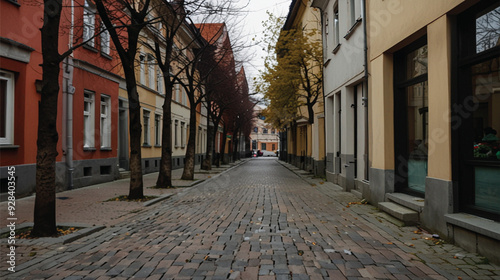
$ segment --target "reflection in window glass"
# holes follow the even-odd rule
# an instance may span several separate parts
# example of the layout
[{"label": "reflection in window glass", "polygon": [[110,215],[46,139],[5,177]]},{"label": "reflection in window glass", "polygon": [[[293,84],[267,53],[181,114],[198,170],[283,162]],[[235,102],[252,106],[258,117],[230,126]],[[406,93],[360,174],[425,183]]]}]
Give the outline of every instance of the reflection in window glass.
[{"label": "reflection in window glass", "polygon": [[500,204],[498,203],[498,199],[500,196],[500,173],[497,167],[475,166],[475,204],[476,206],[493,212],[500,213]]},{"label": "reflection in window glass", "polygon": [[408,139],[408,152],[409,156],[408,163],[408,188],[421,192],[425,192],[425,179],[427,175],[427,160],[428,138],[428,88],[427,81],[412,85],[407,88],[407,97]]},{"label": "reflection in window glass", "polygon": [[474,158],[484,160],[500,161],[500,144],[499,140],[500,120],[500,56],[484,62],[471,66],[473,93],[474,109],[473,118],[474,150]]},{"label": "reflection in window glass", "polygon": [[476,52],[478,53],[500,45],[500,6],[493,9],[489,9],[484,13],[480,14],[476,19]]},{"label": "reflection in window glass", "polygon": [[410,79],[427,73],[428,58],[427,45],[426,45],[408,54],[406,59],[407,61],[407,72],[406,70],[407,75],[406,79]]}]

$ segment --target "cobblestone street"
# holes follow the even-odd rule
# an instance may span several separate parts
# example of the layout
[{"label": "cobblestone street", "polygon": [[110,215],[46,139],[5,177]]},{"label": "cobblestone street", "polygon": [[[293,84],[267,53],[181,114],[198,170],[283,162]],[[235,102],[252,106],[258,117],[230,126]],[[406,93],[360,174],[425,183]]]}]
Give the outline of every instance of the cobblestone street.
[{"label": "cobblestone street", "polygon": [[45,248],[43,252],[24,257],[24,263],[17,263],[16,273],[7,272],[3,261],[1,275],[3,279],[123,279],[136,278],[159,279],[404,279],[500,279],[500,268],[481,257],[438,239],[416,227],[399,227],[373,206],[360,203],[357,197],[328,182],[305,175],[287,164],[281,163],[274,158],[255,158],[149,207],[126,220],[68,244],[56,244],[42,243],[35,240],[19,240],[19,246],[24,246],[35,252]]}]

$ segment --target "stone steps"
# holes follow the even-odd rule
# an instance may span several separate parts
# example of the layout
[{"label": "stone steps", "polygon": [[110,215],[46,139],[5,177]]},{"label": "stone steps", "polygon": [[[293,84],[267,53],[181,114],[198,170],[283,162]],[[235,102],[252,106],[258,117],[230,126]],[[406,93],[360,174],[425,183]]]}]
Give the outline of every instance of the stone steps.
[{"label": "stone steps", "polygon": [[380,210],[385,212],[401,221],[406,225],[414,225],[418,223],[419,221],[419,214],[418,212],[393,202],[381,202],[377,204]]}]

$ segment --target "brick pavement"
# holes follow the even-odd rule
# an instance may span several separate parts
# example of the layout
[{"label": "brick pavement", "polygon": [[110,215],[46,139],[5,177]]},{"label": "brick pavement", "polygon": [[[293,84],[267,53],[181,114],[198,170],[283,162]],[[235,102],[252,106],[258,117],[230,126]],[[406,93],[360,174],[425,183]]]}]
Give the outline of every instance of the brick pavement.
[{"label": "brick pavement", "polygon": [[27,246],[46,246],[47,251],[28,258],[16,268],[18,272],[11,274],[6,272],[3,262],[0,275],[9,279],[121,279],[137,278],[158,279],[420,279],[500,279],[500,268],[487,262],[478,255],[468,253],[458,247],[444,243],[437,244],[426,234],[413,227],[397,227],[370,205],[347,204],[358,200],[353,194],[342,192],[336,185],[317,179],[292,173],[274,159],[256,158],[217,177],[178,193],[174,196],[90,236],[65,245],[57,244],[38,244],[34,241],[27,241]]}]

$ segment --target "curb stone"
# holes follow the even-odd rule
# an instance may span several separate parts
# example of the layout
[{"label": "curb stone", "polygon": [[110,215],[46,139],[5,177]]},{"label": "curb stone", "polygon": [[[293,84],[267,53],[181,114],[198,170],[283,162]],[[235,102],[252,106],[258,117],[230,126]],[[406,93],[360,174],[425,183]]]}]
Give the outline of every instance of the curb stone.
[{"label": "curb stone", "polygon": [[[57,225],[63,227],[70,227],[83,228],[72,233],[65,235],[57,237],[45,237],[33,239],[16,239],[17,242],[21,241],[22,244],[24,242],[21,240],[35,240],[41,242],[45,242],[51,244],[56,244],[60,243],[62,244],[66,244],[70,243],[106,228],[106,226],[98,225],[91,226],[87,224],[71,223],[62,223]],[[23,223],[15,226],[17,230],[29,227],[33,227],[34,223]],[[0,230],[0,235],[8,232],[11,230],[7,227]],[[0,242],[3,245],[7,238],[3,238]]]}]

